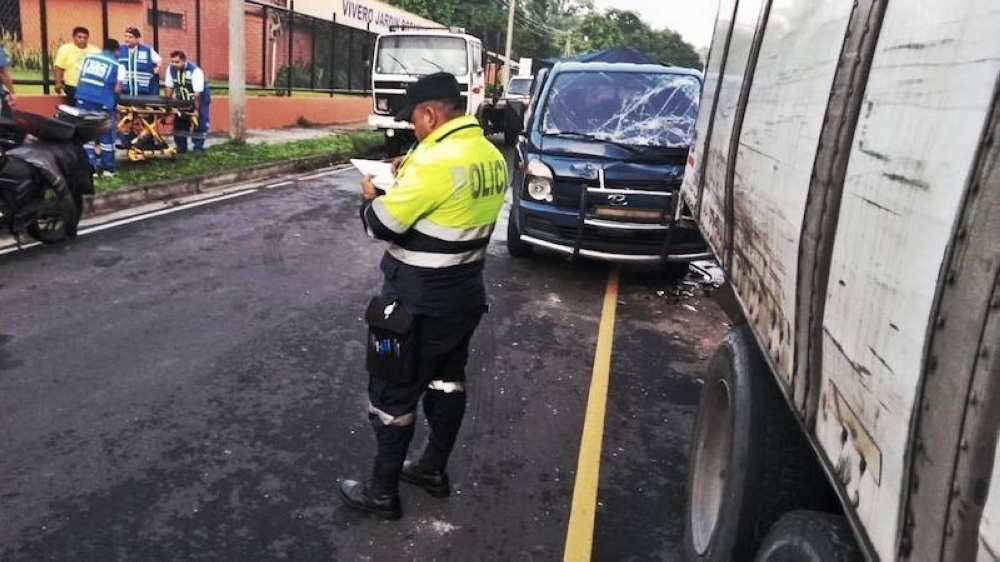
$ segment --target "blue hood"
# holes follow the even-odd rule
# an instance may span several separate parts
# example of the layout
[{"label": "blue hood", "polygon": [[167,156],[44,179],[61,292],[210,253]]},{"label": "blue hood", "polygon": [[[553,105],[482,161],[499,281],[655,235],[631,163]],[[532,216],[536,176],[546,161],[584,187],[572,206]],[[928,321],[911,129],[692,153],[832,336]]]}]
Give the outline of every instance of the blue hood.
[{"label": "blue hood", "polygon": [[670,182],[679,181],[683,178],[687,150],[683,148],[666,149],[660,148],[653,148],[637,152],[610,143],[583,141],[550,136],[544,136],[537,154],[544,163],[550,167],[557,178],[562,179],[577,178],[581,180],[597,180],[597,169],[603,168],[606,182],[610,183],[627,182]]}]

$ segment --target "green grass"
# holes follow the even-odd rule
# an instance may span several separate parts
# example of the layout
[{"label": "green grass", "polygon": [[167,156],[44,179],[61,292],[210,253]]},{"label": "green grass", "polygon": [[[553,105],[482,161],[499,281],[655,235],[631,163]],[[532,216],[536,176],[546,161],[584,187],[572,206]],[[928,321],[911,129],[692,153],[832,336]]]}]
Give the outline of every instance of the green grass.
[{"label": "green grass", "polygon": [[379,147],[384,140],[377,132],[363,131],[279,144],[239,144],[230,142],[209,147],[204,155],[196,156],[189,154],[180,156],[175,160],[161,159],[139,162],[123,162],[119,164],[119,174],[113,178],[98,178],[95,182],[96,193],[105,193],[125,188],[149,184],[154,182],[183,179],[215,172],[232,171],[257,165],[290,160],[295,158],[325,154],[345,159],[365,154]]}]

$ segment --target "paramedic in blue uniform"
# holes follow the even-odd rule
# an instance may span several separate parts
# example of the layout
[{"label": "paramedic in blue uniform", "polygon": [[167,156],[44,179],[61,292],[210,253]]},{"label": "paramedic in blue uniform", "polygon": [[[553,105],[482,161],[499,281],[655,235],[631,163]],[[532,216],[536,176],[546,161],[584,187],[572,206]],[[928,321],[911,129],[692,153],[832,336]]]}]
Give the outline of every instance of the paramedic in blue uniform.
[{"label": "paramedic in blue uniform", "polygon": [[186,54],[178,49],[170,54],[170,63],[166,70],[165,83],[166,97],[181,100],[194,100],[195,108],[194,115],[178,115],[174,120],[173,136],[178,153],[186,153],[188,149],[188,136],[192,138],[193,150],[196,155],[204,152],[205,137],[209,127],[210,93],[204,72],[192,62],[187,60]]},{"label": "paramedic in blue uniform", "polygon": [[141,34],[137,27],[131,26],[126,28],[124,35],[125,44],[121,45],[118,55],[118,61],[126,69],[126,78],[123,96],[159,95],[159,72],[162,59],[158,53],[151,47],[140,42]]},{"label": "paramedic in blue uniform", "polygon": [[[422,78],[406,90],[406,102],[395,119],[413,123],[418,143],[396,170],[394,185],[380,195],[368,176],[362,182],[362,221],[370,234],[389,243],[380,265],[384,279],[381,298],[404,305],[414,319],[412,332],[415,363],[402,380],[380,376],[374,368],[369,368],[368,417],[376,436],[377,452],[369,481],[343,480],[339,495],[348,507],[387,519],[398,519],[402,514],[398,491],[399,480],[419,486],[434,497],[444,497],[451,491],[445,465],[454,446],[466,406],[465,369],[469,354],[470,340],[486,308],[484,273],[486,249],[507,188],[507,167],[502,153],[486,138],[475,117],[465,115],[466,101],[453,74],[437,73]],[[405,461],[421,398],[430,433],[427,445],[417,461]]]},{"label": "paramedic in blue uniform", "polygon": [[[126,78],[122,92],[122,96],[159,96],[159,72],[162,58],[152,47],[141,42],[141,31],[135,26],[130,26],[125,29],[124,36],[125,44],[121,45],[118,55],[119,64],[126,69]],[[126,148],[133,142],[131,133],[122,134],[121,147]],[[147,123],[152,124],[152,118],[146,118]]]},{"label": "paramedic in blue uniform", "polygon": [[[81,64],[78,84],[75,97],[77,108],[108,113],[113,125],[99,138],[101,166],[105,177],[115,176],[116,171],[114,146],[116,129],[114,123],[116,112],[116,99],[121,89],[126,72],[115,57],[119,44],[115,39],[107,39],[104,44],[102,52],[87,55]],[[85,147],[92,168],[96,171],[98,166],[93,142],[88,142]]]}]

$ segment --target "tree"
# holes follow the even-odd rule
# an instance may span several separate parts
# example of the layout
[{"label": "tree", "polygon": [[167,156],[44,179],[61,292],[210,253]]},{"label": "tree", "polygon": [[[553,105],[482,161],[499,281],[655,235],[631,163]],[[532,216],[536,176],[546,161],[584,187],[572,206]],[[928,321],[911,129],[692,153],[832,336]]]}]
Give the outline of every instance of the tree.
[{"label": "tree", "polygon": [[[553,57],[560,55],[565,35],[558,32],[574,27],[576,23],[576,14],[583,10],[592,8],[592,0],[517,0],[513,58],[526,57],[537,59]],[[488,49],[500,53],[505,51],[505,34],[508,10],[507,0],[390,0],[391,4],[446,26],[458,26],[481,38]]]},{"label": "tree", "polygon": [[603,49],[618,46],[630,46],[642,52],[648,56],[664,63],[693,68],[701,68],[701,62],[694,47],[682,39],[678,33],[672,30],[653,30],[633,12],[611,9],[601,13],[590,11],[582,17],[578,30],[581,39],[580,45],[583,50]]},{"label": "tree", "polygon": [[[575,52],[607,48],[621,45],[633,47],[662,62],[686,67],[701,68],[700,60],[695,49],[672,30],[653,30],[634,12],[614,9],[598,12],[593,9],[593,0],[516,0],[516,16],[512,56],[516,58],[525,57],[536,59],[555,58],[561,56],[568,33]],[[444,25],[464,27],[468,32],[481,38],[488,50],[503,54],[509,0],[390,0],[391,4]]]}]

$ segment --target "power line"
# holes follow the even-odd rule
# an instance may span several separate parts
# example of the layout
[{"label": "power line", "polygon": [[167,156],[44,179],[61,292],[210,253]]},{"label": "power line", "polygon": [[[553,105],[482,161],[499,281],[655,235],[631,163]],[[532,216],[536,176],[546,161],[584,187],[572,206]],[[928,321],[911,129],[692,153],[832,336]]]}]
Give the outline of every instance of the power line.
[{"label": "power line", "polygon": [[[521,21],[522,23],[531,27],[536,31],[563,34],[563,35],[572,34],[572,32],[554,28],[546,24],[537,21],[522,13],[517,13],[515,10],[515,17]],[[509,9],[509,0],[496,0],[503,7]]]},{"label": "power line", "polygon": [[564,35],[571,35],[572,31],[565,31],[556,29],[543,24],[540,24],[524,16],[516,15],[515,17],[523,24],[537,32],[546,33],[554,33]]}]

